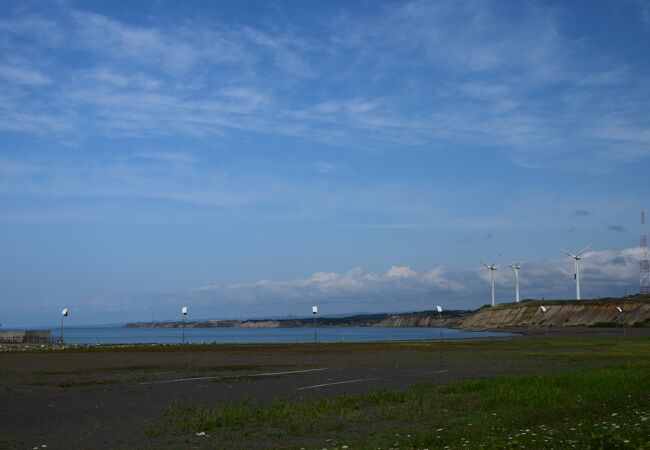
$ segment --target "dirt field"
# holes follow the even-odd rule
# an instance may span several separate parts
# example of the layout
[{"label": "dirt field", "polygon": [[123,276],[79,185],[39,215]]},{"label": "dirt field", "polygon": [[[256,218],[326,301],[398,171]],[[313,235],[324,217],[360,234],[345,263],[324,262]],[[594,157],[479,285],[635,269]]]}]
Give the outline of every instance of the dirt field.
[{"label": "dirt field", "polygon": [[[521,337],[467,341],[322,344],[141,346],[105,347],[48,351],[22,351],[0,352],[0,399],[0,448],[100,448],[189,448],[201,446],[201,439],[194,436],[153,440],[144,434],[145,427],[160,421],[162,410],[171,403],[214,406],[225,400],[253,400],[270,401],[276,398],[295,399],[344,393],[362,393],[385,388],[403,388],[418,382],[445,383],[454,380],[510,374],[569,370],[578,366],[597,365],[633,357],[624,352],[614,353],[607,344],[624,338],[620,329],[595,329],[551,330],[547,338],[543,329]],[[649,329],[629,329],[627,333],[629,339],[650,335]],[[647,344],[648,340],[642,337],[640,343]]]}]

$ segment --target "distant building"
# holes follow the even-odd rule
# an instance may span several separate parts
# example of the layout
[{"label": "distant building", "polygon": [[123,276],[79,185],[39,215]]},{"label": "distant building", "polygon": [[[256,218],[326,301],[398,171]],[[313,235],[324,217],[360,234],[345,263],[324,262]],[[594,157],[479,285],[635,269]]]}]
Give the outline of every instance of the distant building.
[{"label": "distant building", "polygon": [[50,330],[0,330],[0,344],[49,344],[51,340],[51,334]]}]

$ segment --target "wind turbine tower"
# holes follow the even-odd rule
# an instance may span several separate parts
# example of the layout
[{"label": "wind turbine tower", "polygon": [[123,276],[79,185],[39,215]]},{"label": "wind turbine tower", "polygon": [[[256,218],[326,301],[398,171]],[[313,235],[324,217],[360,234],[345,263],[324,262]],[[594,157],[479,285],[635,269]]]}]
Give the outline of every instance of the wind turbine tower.
[{"label": "wind turbine tower", "polygon": [[491,305],[495,307],[495,290],[494,285],[493,272],[497,270],[496,263],[494,263],[490,265],[485,264],[483,261],[479,261],[484,267],[486,269],[490,271],[489,276],[491,292]]},{"label": "wind turbine tower", "polygon": [[640,294],[650,294],[650,265],[648,260],[647,249],[647,241],[645,231],[645,221],[644,212],[642,209],[641,214],[641,225],[640,246],[643,251],[643,255],[640,261]]},{"label": "wind turbine tower", "polygon": [[576,282],[576,299],[579,300],[581,299],[580,294],[580,279],[579,266],[579,262],[583,253],[591,246],[589,245],[575,255],[565,250],[561,249],[560,250],[569,256],[574,260],[574,278]]},{"label": "wind turbine tower", "polygon": [[510,264],[507,266],[513,269],[515,274],[516,288],[516,302],[520,302],[519,281],[519,277],[518,273],[521,268],[520,263],[521,262],[517,262],[513,264]]}]

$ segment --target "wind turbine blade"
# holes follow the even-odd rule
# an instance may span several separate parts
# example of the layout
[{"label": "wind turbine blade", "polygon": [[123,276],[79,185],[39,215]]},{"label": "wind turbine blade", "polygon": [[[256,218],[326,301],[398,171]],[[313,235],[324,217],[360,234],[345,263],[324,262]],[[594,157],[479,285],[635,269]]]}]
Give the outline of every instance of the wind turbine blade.
[{"label": "wind turbine blade", "polygon": [[516,268],[516,266],[512,264],[509,264],[506,266],[514,269]]},{"label": "wind turbine blade", "polygon": [[592,245],[590,244],[588,245],[575,256],[580,256]]},{"label": "wind turbine blade", "polygon": [[575,259],[576,257],[576,255],[574,255],[569,252],[565,250],[560,248],[561,251],[571,257]]},{"label": "wind turbine blade", "polygon": [[486,268],[490,268],[490,266],[489,266],[485,263],[483,261],[479,260],[480,263]]}]

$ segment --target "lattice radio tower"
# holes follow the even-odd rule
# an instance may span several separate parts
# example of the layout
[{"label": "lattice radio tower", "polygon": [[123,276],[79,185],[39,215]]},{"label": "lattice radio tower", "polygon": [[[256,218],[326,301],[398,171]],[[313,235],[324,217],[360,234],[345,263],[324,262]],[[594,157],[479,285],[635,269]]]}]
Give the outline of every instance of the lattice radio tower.
[{"label": "lattice radio tower", "polygon": [[643,255],[640,261],[640,294],[650,294],[650,264],[648,260],[647,245],[647,241],[645,231],[645,219],[643,209],[641,212],[641,225],[640,246],[643,251]]}]

